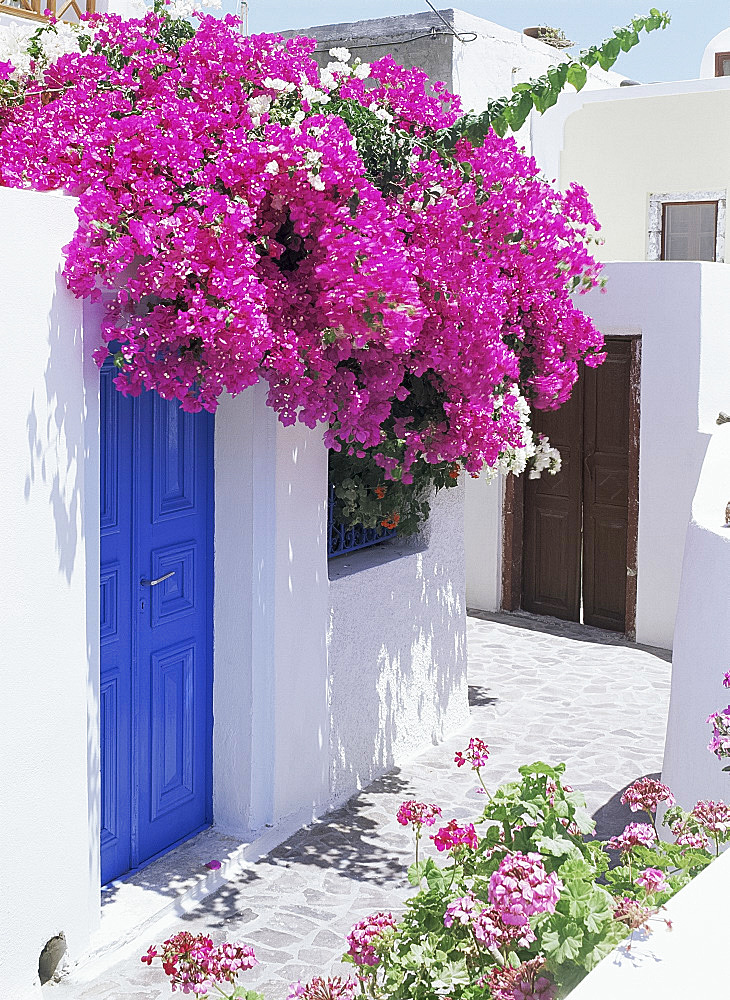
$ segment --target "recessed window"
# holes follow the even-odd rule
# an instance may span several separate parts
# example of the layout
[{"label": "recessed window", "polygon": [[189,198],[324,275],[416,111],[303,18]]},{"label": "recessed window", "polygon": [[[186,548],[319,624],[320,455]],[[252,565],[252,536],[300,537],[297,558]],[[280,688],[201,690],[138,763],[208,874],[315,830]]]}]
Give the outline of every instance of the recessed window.
[{"label": "recessed window", "polygon": [[715,77],[721,77],[730,76],[730,52],[718,52],[715,56]]},{"label": "recessed window", "polygon": [[649,194],[649,219],[647,253],[647,260],[704,261],[725,262],[725,242],[727,191],[702,189]]},{"label": "recessed window", "polygon": [[662,260],[696,261],[716,261],[716,255],[718,203],[714,201],[700,202],[663,203],[662,242]]}]

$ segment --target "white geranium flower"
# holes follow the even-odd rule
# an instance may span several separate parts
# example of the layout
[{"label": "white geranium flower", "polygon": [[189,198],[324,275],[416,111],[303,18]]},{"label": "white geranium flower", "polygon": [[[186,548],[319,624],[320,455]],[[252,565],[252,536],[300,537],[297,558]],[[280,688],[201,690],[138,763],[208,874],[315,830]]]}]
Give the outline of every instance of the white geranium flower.
[{"label": "white geranium flower", "polygon": [[351,53],[346,47],[336,47],[329,50],[330,57],[339,62],[348,63],[351,58]]},{"label": "white geranium flower", "polygon": [[338,82],[333,75],[328,69],[323,69],[320,74],[320,81],[322,86],[329,91],[336,89]]},{"label": "white geranium flower", "polygon": [[354,77],[363,80],[368,78],[371,73],[371,67],[369,63],[363,63],[356,65],[353,71]]}]

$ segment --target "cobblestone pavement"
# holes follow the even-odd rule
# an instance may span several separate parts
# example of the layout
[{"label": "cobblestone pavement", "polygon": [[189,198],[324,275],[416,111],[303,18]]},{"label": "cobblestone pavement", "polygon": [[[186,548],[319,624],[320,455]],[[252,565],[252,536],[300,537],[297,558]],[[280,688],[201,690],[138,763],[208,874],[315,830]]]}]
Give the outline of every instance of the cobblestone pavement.
[{"label": "cobblestone pavement", "polygon": [[[524,615],[491,615],[476,613],[469,618],[469,652],[471,723],[468,729],[385,775],[323,821],[298,833],[269,856],[249,868],[170,928],[210,933],[216,941],[224,938],[252,943],[261,964],[245,978],[246,987],[264,991],[268,1000],[284,1000],[290,982],[339,969],[344,938],[353,922],[376,909],[398,909],[409,891],[403,872],[410,859],[412,838],[394,819],[400,801],[415,798],[440,803],[446,818],[474,817],[481,805],[468,774],[455,770],[453,755],[472,734],[482,736],[492,748],[488,774],[491,785],[514,777],[518,765],[536,760],[567,763],[566,780],[584,791],[602,837],[620,831],[632,815],[619,802],[621,791],[637,777],[660,771],[669,692],[670,668],[668,651],[636,646],[611,633]],[[53,1000],[159,1000],[170,996],[166,978],[159,968],[148,969],[136,956],[120,962],[93,983],[82,985],[69,980],[47,992]]]}]

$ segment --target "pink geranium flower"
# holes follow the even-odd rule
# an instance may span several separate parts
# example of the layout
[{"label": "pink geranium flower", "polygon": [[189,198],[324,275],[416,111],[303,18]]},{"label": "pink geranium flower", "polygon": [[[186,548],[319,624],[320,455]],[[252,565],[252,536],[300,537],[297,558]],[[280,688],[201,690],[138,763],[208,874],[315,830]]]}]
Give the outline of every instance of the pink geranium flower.
[{"label": "pink geranium flower", "polygon": [[466,824],[460,827],[456,819],[450,821],[445,827],[440,828],[438,832],[431,837],[436,847],[440,852],[467,847],[471,849],[476,849],[478,845],[478,839],[473,824]]},{"label": "pink geranium flower", "polygon": [[670,806],[675,803],[675,798],[668,786],[657,780],[646,777],[636,781],[621,795],[621,804],[629,804],[632,811],[642,810],[652,814],[656,812],[659,804],[665,802]]}]

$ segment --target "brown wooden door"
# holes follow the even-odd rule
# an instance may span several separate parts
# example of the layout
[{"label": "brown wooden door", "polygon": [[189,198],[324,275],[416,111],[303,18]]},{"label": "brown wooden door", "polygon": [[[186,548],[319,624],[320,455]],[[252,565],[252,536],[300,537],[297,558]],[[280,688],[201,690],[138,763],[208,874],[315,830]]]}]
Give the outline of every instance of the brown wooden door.
[{"label": "brown wooden door", "polygon": [[539,429],[561,453],[562,464],[560,473],[525,481],[525,497],[522,608],[531,612],[576,621],[580,619],[581,526],[582,510],[582,431],[583,385],[581,378],[574,388],[571,398],[558,411],[541,411],[536,415]]},{"label": "brown wooden door", "polygon": [[570,400],[559,411],[534,413],[535,430],[546,434],[561,453],[564,466],[556,476],[545,475],[525,483],[522,582],[522,609],[621,632],[632,629],[631,613],[627,619],[627,595],[634,595],[636,567],[630,550],[635,544],[635,518],[638,499],[638,407],[632,382],[639,362],[636,342],[611,338],[606,343],[607,359],[596,369],[584,368]]},{"label": "brown wooden door", "polygon": [[626,623],[627,551],[629,494],[629,420],[630,406],[631,342],[627,340],[609,340],[606,361],[596,369],[586,369],[584,374],[583,577],[584,623],[602,628],[624,632]]}]

